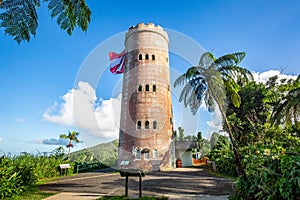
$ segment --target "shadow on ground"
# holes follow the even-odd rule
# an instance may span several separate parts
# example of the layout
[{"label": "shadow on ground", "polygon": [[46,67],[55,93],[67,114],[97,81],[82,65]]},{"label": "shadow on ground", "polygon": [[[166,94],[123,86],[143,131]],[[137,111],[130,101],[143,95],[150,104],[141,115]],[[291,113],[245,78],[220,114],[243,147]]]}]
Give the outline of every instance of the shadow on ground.
[{"label": "shadow on ground", "polygon": [[[143,195],[152,196],[163,196],[161,195],[170,196],[191,196],[189,195],[197,196],[206,195],[217,196],[228,195],[233,193],[232,183],[229,179],[217,177],[206,172],[200,168],[190,168],[188,169],[184,168],[175,171],[167,172],[153,172],[146,174],[142,182],[142,187]],[[43,191],[90,193],[99,193],[107,195],[124,195],[125,178],[120,177],[119,173],[110,173],[95,172],[91,173],[83,173],[75,176],[67,177],[63,177],[53,182],[47,183],[39,186],[39,189]],[[138,177],[129,177],[129,196],[138,196]]]}]

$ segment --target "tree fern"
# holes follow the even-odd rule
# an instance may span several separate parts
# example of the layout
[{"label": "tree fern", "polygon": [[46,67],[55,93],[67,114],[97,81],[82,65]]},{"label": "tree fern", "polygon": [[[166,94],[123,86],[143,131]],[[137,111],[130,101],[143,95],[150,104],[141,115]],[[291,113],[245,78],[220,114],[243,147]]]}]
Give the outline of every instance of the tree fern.
[{"label": "tree fern", "polygon": [[[20,44],[23,41],[30,41],[31,37],[36,35],[36,31],[38,27],[38,20],[37,9],[40,5],[40,0],[4,0],[0,2],[0,27],[4,28],[4,31],[6,35],[10,36]],[[57,18],[57,24],[70,35],[73,33],[75,27],[79,26],[78,27],[84,31],[86,31],[90,22],[91,16],[91,12],[89,8],[86,4],[85,0],[44,0],[42,1],[48,3],[48,8],[50,11],[52,18]]]},{"label": "tree fern", "polygon": [[0,27],[3,27],[5,34],[11,36],[19,43],[22,41],[29,41],[32,35],[35,36],[36,34],[36,30],[38,26],[38,18],[37,14],[36,9],[40,4],[40,0],[4,0],[1,5],[0,10],[1,8],[0,19]]},{"label": "tree fern", "polygon": [[89,8],[86,4],[84,0],[45,0],[43,1],[48,2],[48,8],[50,11],[52,19],[53,18],[57,18],[57,22],[61,29],[66,30],[69,35],[71,35],[77,25],[79,27],[84,31],[86,31],[88,27],[88,25],[91,19],[91,12]]}]

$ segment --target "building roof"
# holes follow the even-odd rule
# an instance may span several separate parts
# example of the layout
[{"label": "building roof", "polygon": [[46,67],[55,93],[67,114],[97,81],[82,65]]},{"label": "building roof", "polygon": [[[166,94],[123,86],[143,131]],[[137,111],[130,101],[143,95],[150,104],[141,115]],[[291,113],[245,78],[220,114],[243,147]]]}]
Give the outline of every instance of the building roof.
[{"label": "building roof", "polygon": [[175,149],[178,150],[188,150],[195,149],[199,149],[198,143],[197,142],[189,141],[176,141],[175,144]]}]

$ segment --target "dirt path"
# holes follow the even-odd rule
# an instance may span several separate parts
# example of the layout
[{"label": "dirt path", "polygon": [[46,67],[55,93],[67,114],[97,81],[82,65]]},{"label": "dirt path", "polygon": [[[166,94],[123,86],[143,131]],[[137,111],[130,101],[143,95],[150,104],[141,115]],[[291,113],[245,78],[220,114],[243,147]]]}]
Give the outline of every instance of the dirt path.
[{"label": "dirt path", "polygon": [[[143,179],[142,186],[143,196],[168,196],[172,199],[207,199],[207,197],[216,197],[213,199],[223,199],[233,192],[232,183],[229,179],[214,176],[206,172],[202,169],[194,168],[183,168],[168,172],[154,172],[147,174]],[[63,177],[53,182],[50,182],[40,186],[40,190],[47,191],[78,193],[95,193],[103,195],[124,195],[124,188],[125,178],[120,177],[119,173],[108,173],[95,172],[91,173],[84,173],[69,177]],[[129,196],[138,196],[138,177],[129,177]]]}]

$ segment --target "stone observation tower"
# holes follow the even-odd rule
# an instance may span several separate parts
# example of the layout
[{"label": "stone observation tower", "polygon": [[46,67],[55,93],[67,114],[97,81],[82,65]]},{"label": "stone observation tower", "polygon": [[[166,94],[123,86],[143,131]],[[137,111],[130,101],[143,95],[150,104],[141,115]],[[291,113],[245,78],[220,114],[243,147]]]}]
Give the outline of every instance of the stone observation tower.
[{"label": "stone observation tower", "polygon": [[152,23],[146,24],[141,23],[135,26],[130,27],[126,35],[125,43],[126,51],[126,64],[123,78],[122,101],[119,140],[119,151],[118,164],[122,169],[122,164],[127,163],[129,168],[138,168],[146,171],[155,170],[166,170],[174,167],[174,146],[172,141],[173,129],[172,109],[170,85],[170,78],[168,48],[169,42],[167,33],[161,26],[156,26]]}]

